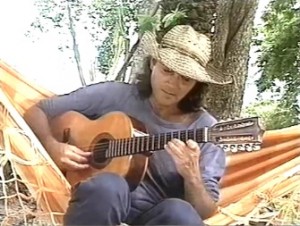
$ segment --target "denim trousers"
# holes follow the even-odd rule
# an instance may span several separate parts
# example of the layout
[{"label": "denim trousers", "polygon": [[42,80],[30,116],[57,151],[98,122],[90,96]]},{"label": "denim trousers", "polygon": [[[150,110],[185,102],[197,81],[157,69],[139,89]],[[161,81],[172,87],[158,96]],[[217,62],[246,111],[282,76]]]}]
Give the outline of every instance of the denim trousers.
[{"label": "denim trousers", "polygon": [[122,222],[130,225],[204,225],[203,221],[193,207],[187,202],[183,200],[175,198],[169,198],[163,199],[158,202],[154,200],[149,194],[136,191],[130,192],[128,184],[123,177],[110,173],[103,173],[92,178],[80,184],[72,192],[72,196],[70,200],[68,208],[64,217],[64,225],[120,225]]}]

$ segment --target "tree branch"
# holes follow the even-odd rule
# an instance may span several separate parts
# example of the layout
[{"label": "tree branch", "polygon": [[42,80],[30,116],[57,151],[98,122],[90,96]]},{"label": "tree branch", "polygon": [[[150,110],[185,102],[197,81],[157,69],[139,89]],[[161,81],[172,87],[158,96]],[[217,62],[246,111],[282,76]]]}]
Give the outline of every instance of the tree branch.
[{"label": "tree branch", "polygon": [[76,63],[80,79],[83,86],[86,86],[86,83],[83,75],[82,68],[80,64],[80,54],[78,48],[78,46],[76,42],[76,33],[73,26],[73,20],[71,15],[70,0],[67,1],[68,16],[70,24],[69,27],[70,32],[72,37],[73,45],[74,56]]},{"label": "tree branch", "polygon": [[[141,37],[138,37],[138,39],[126,56],[124,63],[121,68],[116,77],[115,80],[120,80],[125,73],[129,64],[130,64],[132,58],[134,54],[138,47],[140,40]],[[151,17],[153,17],[157,12],[159,8],[159,2],[157,2],[153,10],[150,14]]]}]

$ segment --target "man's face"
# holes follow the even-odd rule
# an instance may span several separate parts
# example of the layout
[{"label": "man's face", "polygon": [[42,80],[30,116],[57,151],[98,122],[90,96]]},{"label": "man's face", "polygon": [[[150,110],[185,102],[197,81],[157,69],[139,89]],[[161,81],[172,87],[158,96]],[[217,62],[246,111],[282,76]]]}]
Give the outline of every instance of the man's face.
[{"label": "man's face", "polygon": [[158,61],[152,60],[151,69],[152,67],[151,82],[153,93],[155,99],[159,104],[167,106],[168,105],[177,105],[190,91],[195,85],[196,81],[192,79],[188,78],[176,73],[176,72],[172,71],[164,65]]}]

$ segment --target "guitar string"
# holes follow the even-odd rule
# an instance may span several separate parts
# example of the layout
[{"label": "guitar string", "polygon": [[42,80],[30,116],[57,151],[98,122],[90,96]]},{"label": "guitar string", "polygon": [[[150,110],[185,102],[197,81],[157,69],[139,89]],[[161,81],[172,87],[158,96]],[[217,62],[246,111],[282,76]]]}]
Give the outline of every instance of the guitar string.
[{"label": "guitar string", "polygon": [[[126,148],[129,146],[118,146],[117,150],[115,150],[115,148],[113,152],[109,152],[112,154],[109,156],[106,157],[115,157],[125,155],[123,154],[127,155],[136,154],[129,151],[131,150]],[[94,152],[95,157],[98,157],[105,153],[109,150],[111,151],[110,147],[105,144],[103,145],[107,147],[107,149],[98,150]],[[161,143],[162,141],[158,142],[155,142],[150,144],[150,142],[148,145],[154,146],[153,149],[159,149],[163,148],[161,146],[162,145]],[[139,150],[141,151],[137,153],[149,152],[152,151],[147,149],[148,147],[145,148],[145,145],[140,145],[140,148],[142,148],[142,150]],[[136,148],[138,147],[137,142],[133,141],[134,142],[128,142],[131,144],[135,143],[136,146],[133,146],[135,150],[137,150]],[[123,147],[122,151],[120,148],[122,148]],[[156,146],[159,145],[161,145],[160,146]],[[165,143],[164,141],[163,143]],[[99,146],[101,146],[100,144]],[[125,151],[124,149],[125,147]]]},{"label": "guitar string", "polygon": [[[141,137],[135,137],[123,138],[115,140],[113,139],[93,146],[91,145],[87,146],[83,146],[77,147],[81,149],[94,147],[92,148],[98,148],[107,147],[109,144],[114,143],[116,146],[120,144],[123,145],[130,144],[128,145],[135,144],[136,144],[139,139],[142,140],[143,138],[145,143],[145,139],[152,139],[155,141],[153,142],[149,141],[149,146],[150,145],[156,145],[159,143],[156,139],[169,139],[173,137],[179,137],[186,136],[185,134],[177,134],[177,136],[173,135],[170,133],[166,134],[168,135],[164,135],[160,137],[159,136],[161,135],[153,135]],[[194,131],[190,131],[187,135],[188,136],[187,139],[192,136],[197,139],[198,138],[202,136],[203,134],[202,132],[198,132],[194,133]],[[161,143],[162,140],[160,140]],[[148,144],[148,141],[146,141],[147,142]]]},{"label": "guitar string", "polygon": [[[140,149],[137,149],[138,145],[134,146],[133,146],[135,151],[130,151],[133,149],[127,149],[127,147],[120,149],[121,147],[119,146],[117,150],[115,150],[109,149],[110,147],[107,149],[98,150],[93,152],[93,154],[96,159],[100,157],[101,158],[109,158],[122,156],[126,155],[139,154],[150,152],[151,152],[151,149],[149,151],[149,146],[147,147],[144,146],[146,145],[141,145]],[[150,145],[154,146],[152,149],[159,150],[163,149],[161,146],[162,145],[161,142],[153,142],[155,143]],[[137,144],[136,141],[135,144]],[[159,145],[161,145],[160,146],[156,146]],[[111,152],[106,152],[109,151]],[[132,145],[132,142],[131,143]]]}]

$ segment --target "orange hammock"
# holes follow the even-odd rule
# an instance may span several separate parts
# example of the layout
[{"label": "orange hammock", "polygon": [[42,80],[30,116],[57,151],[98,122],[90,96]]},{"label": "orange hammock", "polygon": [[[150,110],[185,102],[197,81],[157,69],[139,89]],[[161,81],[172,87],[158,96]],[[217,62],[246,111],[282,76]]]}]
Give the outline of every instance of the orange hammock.
[{"label": "orange hammock", "polygon": [[[2,61],[0,61],[0,101],[2,105],[1,122],[1,128],[3,135],[9,142],[2,142],[2,145],[6,150],[10,150],[15,157],[13,162],[17,172],[37,202],[38,206],[54,225],[62,222],[62,217],[66,209],[70,193],[70,185],[63,176],[23,119],[23,115],[26,110],[39,100],[54,95],[54,94],[26,79],[14,69]],[[290,176],[296,174],[292,170],[300,164],[300,125],[278,130],[266,131],[263,140],[263,147],[259,152],[239,153],[227,156],[227,165],[226,174],[221,183],[221,195],[219,212],[205,222],[210,225],[225,225],[234,222],[236,218],[244,216],[251,212],[261,200],[261,194],[275,196],[283,195],[292,191],[299,183],[299,176]],[[286,172],[292,172],[287,175]]]}]

